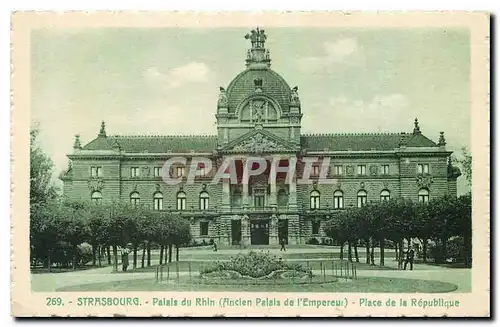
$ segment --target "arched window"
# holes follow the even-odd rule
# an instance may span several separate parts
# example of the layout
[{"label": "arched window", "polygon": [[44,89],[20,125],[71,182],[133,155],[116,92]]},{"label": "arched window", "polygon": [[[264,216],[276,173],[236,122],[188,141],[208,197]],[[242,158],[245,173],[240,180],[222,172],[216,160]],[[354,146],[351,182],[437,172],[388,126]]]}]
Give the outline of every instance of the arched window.
[{"label": "arched window", "polygon": [[138,192],[132,192],[130,195],[130,202],[133,207],[135,207],[139,206],[140,202],[140,196]]},{"label": "arched window", "polygon": [[310,208],[313,209],[319,209],[320,207],[320,193],[317,191],[315,190],[311,192],[310,197]]},{"label": "arched window", "polygon": [[390,199],[390,192],[387,190],[382,190],[380,196],[380,200],[383,201],[389,201]]},{"label": "arched window", "polygon": [[357,205],[358,207],[362,207],[362,206],[366,205],[367,201],[367,192],[363,190],[359,190],[357,194]]},{"label": "arched window", "polygon": [[208,193],[204,191],[205,192],[201,192],[199,198],[199,202],[200,210],[208,210],[209,206],[209,195]]},{"label": "arched window", "polygon": [[96,204],[100,204],[102,201],[102,196],[101,192],[97,191],[93,191],[91,195],[91,199],[92,203]]},{"label": "arched window", "polygon": [[418,201],[422,203],[427,203],[429,200],[429,190],[423,188],[419,190],[418,195]]},{"label": "arched window", "polygon": [[284,189],[280,189],[277,194],[277,197],[278,207],[287,207],[288,205],[288,195],[286,190]]},{"label": "arched window", "polygon": [[184,192],[180,192],[178,193],[177,194],[177,210],[179,211],[186,210],[186,195]]},{"label": "arched window", "polygon": [[153,206],[154,210],[163,210],[163,196],[161,192],[156,192],[153,197]]},{"label": "arched window", "polygon": [[339,190],[338,190],[336,191],[335,191],[333,196],[334,202],[334,208],[337,209],[342,209],[344,206],[343,196],[343,192]]}]

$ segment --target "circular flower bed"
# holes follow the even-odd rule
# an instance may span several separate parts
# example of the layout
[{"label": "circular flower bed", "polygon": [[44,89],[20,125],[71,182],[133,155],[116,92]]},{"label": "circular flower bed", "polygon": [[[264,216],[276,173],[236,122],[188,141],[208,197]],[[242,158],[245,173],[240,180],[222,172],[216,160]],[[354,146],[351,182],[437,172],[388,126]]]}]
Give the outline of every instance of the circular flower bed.
[{"label": "circular flower bed", "polygon": [[245,254],[239,254],[228,261],[218,261],[213,264],[206,267],[201,271],[201,277],[205,279],[288,279],[293,278],[298,279],[312,277],[312,271],[299,264],[290,264],[285,262],[280,258],[274,255],[268,253],[251,251]]}]

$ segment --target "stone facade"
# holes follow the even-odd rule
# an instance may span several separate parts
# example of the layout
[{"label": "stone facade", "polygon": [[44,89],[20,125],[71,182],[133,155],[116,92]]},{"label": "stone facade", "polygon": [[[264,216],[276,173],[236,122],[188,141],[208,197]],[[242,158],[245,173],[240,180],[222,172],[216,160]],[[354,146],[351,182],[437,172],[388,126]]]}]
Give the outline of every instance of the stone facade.
[{"label": "stone facade", "polygon": [[[424,136],[416,119],[412,133],[335,134],[306,135],[301,133],[302,106],[298,94],[298,87],[291,88],[284,79],[270,68],[270,52],[264,47],[266,36],[263,30],[256,29],[246,36],[251,42],[246,61],[246,69],[235,77],[226,89],[221,86],[217,109],[217,136],[107,136],[103,122],[98,137],[82,147],[79,137],[75,138],[74,152],[69,155],[70,166],[62,175],[65,196],[71,199],[87,199],[94,202],[119,201],[143,206],[152,210],[176,211],[190,221],[192,235],[198,242],[212,239],[221,244],[278,244],[281,238],[291,244],[305,243],[312,238],[324,237],[324,221],[337,211],[389,197],[405,197],[417,201],[426,201],[430,198],[448,194],[456,195],[456,180],[461,171],[452,166],[443,133],[437,143]],[[270,170],[251,178],[248,183],[231,184],[227,178],[212,184],[213,177],[227,158],[235,158],[240,168],[250,156],[266,157],[270,162],[274,157],[288,163],[296,161],[296,176],[288,183],[280,176],[275,180],[269,179]],[[196,177],[193,184],[185,182],[191,170],[202,170],[198,165],[190,169],[190,162],[200,157],[211,159],[212,169],[206,175]],[[314,158],[327,165],[313,169],[309,184],[300,183],[308,158]],[[165,171],[164,163],[174,157],[186,157],[186,164],[177,164]],[[182,182],[175,185],[166,184],[161,176],[182,177]],[[331,182],[323,183],[318,180],[320,174]],[[318,203],[312,200],[313,195],[318,197]]]}]

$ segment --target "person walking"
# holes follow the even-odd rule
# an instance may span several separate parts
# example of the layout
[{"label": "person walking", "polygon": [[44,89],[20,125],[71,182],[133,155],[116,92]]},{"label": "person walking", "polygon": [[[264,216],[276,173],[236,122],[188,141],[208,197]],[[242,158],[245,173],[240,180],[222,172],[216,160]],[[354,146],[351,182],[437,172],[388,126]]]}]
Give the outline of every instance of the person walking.
[{"label": "person walking", "polygon": [[281,245],[280,251],[286,251],[285,243],[286,243],[284,238],[283,237],[280,241],[280,245]]},{"label": "person walking", "polygon": [[406,270],[408,262],[410,265],[410,270],[413,270],[414,257],[415,253],[413,248],[411,248],[407,251],[406,255],[406,259],[404,265],[404,270]]},{"label": "person walking", "polygon": [[122,253],[122,271],[125,272],[126,272],[129,264],[129,256],[128,249],[125,248]]}]

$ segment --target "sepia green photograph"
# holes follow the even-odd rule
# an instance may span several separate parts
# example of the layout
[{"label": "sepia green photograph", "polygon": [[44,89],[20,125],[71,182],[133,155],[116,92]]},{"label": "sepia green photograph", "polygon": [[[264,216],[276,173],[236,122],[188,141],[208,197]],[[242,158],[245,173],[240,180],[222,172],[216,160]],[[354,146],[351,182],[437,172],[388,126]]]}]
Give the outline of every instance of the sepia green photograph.
[{"label": "sepia green photograph", "polygon": [[[471,29],[457,24],[388,27],[383,25],[284,26],[248,19],[254,23],[222,26],[102,26],[90,28],[63,28],[46,26],[29,30],[29,103],[29,259],[29,285],[31,292],[63,296],[69,292],[85,292],[82,305],[94,305],[94,292],[144,292],[167,292],[150,300],[153,306],[169,306],[176,301],[168,292],[232,293],[236,297],[247,292],[300,294],[434,294],[444,306],[457,294],[473,294],[472,270],[476,269],[475,188],[478,169],[490,172],[488,165],[474,140],[472,65],[474,59]],[[214,306],[220,302],[199,296],[194,302]],[[256,301],[269,306],[283,304],[283,300],[267,299]],[[376,306],[377,301],[368,298],[357,302],[361,306]],[[489,199],[477,191],[487,207]],[[332,306],[344,305],[332,299]]]}]

